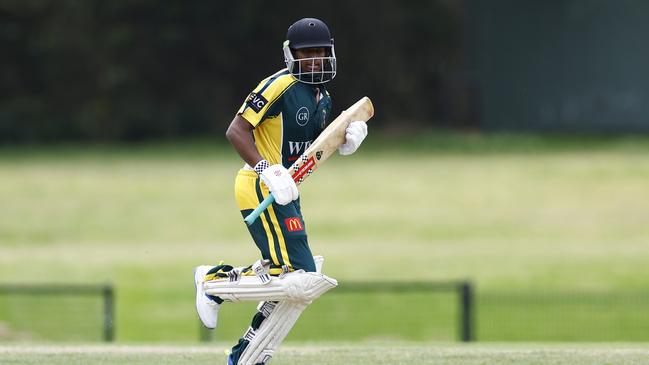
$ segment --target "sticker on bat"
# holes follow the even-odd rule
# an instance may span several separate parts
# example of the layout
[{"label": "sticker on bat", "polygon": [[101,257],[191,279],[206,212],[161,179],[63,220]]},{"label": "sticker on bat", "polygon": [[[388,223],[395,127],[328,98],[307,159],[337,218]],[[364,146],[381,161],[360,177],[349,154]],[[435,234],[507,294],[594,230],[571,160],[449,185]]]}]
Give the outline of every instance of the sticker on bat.
[{"label": "sticker on bat", "polygon": [[299,181],[305,177],[305,175],[310,174],[313,170],[314,165],[315,167],[315,161],[313,157],[312,157],[308,159],[304,165],[300,166],[300,168],[294,173],[292,177],[294,181]]}]

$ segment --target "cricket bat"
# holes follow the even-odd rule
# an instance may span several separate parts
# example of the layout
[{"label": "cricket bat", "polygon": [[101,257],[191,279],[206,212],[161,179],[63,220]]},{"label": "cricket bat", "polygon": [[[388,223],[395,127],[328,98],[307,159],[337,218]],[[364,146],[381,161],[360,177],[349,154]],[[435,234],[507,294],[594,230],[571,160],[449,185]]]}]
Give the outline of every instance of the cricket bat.
[{"label": "cricket bat", "polygon": [[[346,128],[353,121],[361,120],[368,121],[374,114],[374,109],[371,101],[368,97],[364,97],[341,113],[335,120],[326,127],[318,137],[295,162],[288,170],[298,186],[332,155],[345,141]],[[259,206],[244,219],[245,223],[249,226],[261,215],[266,208],[274,202],[274,198],[271,192]]]}]

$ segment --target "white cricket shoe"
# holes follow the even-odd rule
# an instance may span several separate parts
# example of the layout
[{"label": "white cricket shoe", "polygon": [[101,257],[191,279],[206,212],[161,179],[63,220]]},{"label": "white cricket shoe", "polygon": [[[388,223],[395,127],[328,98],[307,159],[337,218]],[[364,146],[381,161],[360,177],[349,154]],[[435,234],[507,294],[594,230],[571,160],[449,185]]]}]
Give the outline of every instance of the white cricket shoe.
[{"label": "white cricket shoe", "polygon": [[208,271],[214,267],[205,265],[195,267],[194,274],[196,293],[196,309],[199,317],[204,326],[209,329],[215,329],[217,324],[217,320],[220,304],[209,298],[205,293],[203,287],[204,278]]}]

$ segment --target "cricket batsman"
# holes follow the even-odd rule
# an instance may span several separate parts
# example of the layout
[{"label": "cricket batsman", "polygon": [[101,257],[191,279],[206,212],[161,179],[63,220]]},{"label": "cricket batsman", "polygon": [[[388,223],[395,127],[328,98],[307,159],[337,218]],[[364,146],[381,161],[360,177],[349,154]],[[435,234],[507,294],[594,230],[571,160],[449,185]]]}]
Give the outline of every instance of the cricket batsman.
[{"label": "cricket batsman", "polygon": [[[267,364],[306,306],[326,291],[336,286],[337,282],[320,272],[322,257],[312,255],[301,210],[298,187],[287,170],[325,128],[331,109],[331,98],[324,85],[335,77],[337,70],[333,39],[327,26],[322,20],[304,17],[289,27],[283,49],[286,68],[261,81],[242,104],[228,128],[226,136],[245,163],[235,178],[235,198],[241,213],[245,218],[271,191],[276,201],[247,229],[261,254],[261,259],[248,267],[234,267],[230,265],[199,266],[195,269],[196,307],[200,319],[205,327],[212,329],[216,327],[219,307],[225,301],[255,300],[260,302],[250,326],[229,353],[227,365],[252,365]],[[341,155],[349,155],[355,152],[367,135],[367,124],[363,121],[352,121],[346,129],[345,142],[337,149]]]}]

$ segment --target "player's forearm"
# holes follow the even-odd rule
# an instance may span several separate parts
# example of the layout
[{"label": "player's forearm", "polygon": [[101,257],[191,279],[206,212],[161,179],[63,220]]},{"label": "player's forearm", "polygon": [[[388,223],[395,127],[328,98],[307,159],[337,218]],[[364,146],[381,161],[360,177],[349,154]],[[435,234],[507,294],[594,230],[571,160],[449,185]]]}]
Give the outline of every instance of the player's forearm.
[{"label": "player's forearm", "polygon": [[263,158],[256,148],[252,132],[252,126],[240,116],[237,116],[232,122],[226,132],[226,137],[230,142],[238,153],[247,164],[253,167]]},{"label": "player's forearm", "polygon": [[254,140],[252,136],[239,133],[231,137],[229,139],[234,148],[245,162],[253,168],[257,163],[263,159],[263,158],[255,147]]}]

